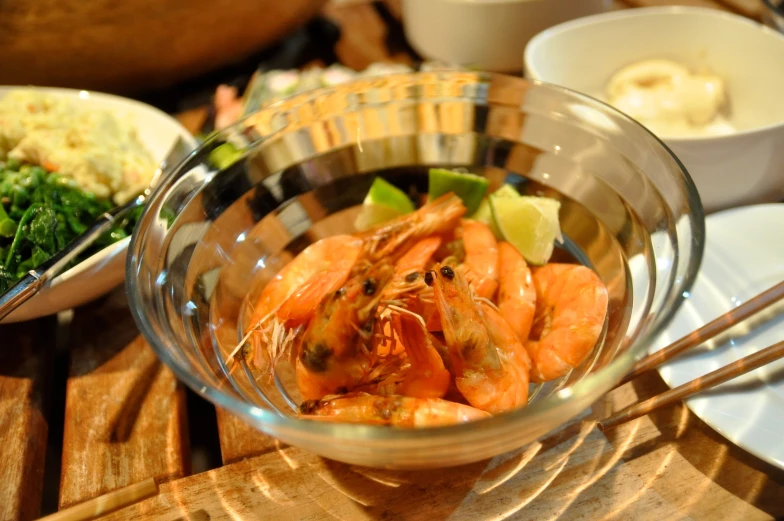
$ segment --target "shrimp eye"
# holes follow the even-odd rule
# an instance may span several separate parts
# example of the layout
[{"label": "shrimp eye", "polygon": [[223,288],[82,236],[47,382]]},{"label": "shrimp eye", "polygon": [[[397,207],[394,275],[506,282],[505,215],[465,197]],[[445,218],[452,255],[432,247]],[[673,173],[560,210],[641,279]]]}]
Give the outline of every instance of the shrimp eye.
[{"label": "shrimp eye", "polygon": [[363,281],[363,291],[365,295],[369,296],[373,295],[376,291],[377,287],[377,283],[374,278],[369,278]]},{"label": "shrimp eye", "polygon": [[440,270],[441,274],[446,278],[450,280],[454,278],[455,274],[452,268],[448,266],[444,266],[440,268]]},{"label": "shrimp eye", "polygon": [[300,413],[305,414],[311,414],[318,409],[320,404],[319,400],[306,400],[308,401],[303,401],[299,408],[300,409]]},{"label": "shrimp eye", "polygon": [[415,271],[406,276],[404,280],[408,283],[412,283],[415,282],[418,278],[419,274]]},{"label": "shrimp eye", "polygon": [[433,275],[432,271],[429,271],[425,273],[424,279],[425,283],[429,286],[432,286],[433,282]]}]

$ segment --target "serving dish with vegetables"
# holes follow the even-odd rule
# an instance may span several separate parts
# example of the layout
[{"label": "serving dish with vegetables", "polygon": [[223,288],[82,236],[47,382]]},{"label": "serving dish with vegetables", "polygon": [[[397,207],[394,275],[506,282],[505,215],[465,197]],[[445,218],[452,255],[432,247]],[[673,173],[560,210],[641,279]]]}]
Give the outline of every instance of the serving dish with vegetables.
[{"label": "serving dish with vegetables", "polygon": [[[151,183],[159,164],[179,136],[191,150],[197,142],[177,121],[159,110],[142,103],[112,95],[75,90],[34,87],[0,87],[0,292],[5,291],[29,271],[47,260],[86,230],[102,214],[135,196]],[[88,302],[120,284],[123,279],[123,264],[129,237],[140,212],[135,210],[117,223],[36,296],[12,312],[2,322],[26,320],[53,313]]]}]

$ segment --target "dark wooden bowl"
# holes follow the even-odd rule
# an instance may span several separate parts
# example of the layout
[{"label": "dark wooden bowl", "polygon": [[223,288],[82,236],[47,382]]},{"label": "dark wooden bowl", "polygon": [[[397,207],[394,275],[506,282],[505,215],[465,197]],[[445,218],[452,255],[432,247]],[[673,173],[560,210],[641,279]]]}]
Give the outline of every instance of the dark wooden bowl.
[{"label": "dark wooden bowl", "polygon": [[129,93],[143,89],[164,87],[241,59],[261,49],[296,29],[317,13],[328,0],[16,0],[0,3],[0,84],[20,85],[27,84],[68,87]]}]

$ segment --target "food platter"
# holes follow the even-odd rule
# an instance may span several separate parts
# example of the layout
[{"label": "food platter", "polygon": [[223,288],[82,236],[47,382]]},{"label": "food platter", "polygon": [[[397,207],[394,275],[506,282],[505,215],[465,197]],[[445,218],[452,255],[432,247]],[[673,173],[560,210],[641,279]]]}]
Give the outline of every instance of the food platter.
[{"label": "food platter", "polygon": [[[34,297],[7,316],[1,323],[18,322],[52,314],[86,303],[104,294],[123,282],[124,274],[124,262],[130,238],[125,238],[106,247],[58,276]],[[33,90],[72,101],[77,107],[108,111],[119,118],[128,119],[135,128],[140,142],[150,153],[156,164],[162,161],[179,136],[190,150],[195,148],[198,142],[182,125],[169,115],[153,107],[137,101],[113,95],[82,90],[41,87],[23,87],[27,90]],[[13,90],[20,90],[18,86],[0,86],[0,100]]]},{"label": "food platter", "polygon": [[[784,234],[784,204],[767,204],[743,207],[710,215],[706,220],[707,240],[701,271],[686,301],[674,318],[669,328],[658,340],[651,351],[656,351],[707,323],[784,279],[784,244],[780,239]],[[784,424],[781,420],[784,415],[784,361],[777,361],[685,401],[690,410],[726,438],[756,456],[784,470]],[[676,359],[658,370],[669,387],[678,386],[781,340],[784,320],[780,303],[762,314],[762,319],[750,319],[728,331],[724,336]]]}]

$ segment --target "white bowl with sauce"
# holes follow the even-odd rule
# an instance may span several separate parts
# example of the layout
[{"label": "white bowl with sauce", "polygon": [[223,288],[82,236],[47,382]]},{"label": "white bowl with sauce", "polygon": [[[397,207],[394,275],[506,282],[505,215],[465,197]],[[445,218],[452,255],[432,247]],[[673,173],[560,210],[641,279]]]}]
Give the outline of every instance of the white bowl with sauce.
[{"label": "white bowl with sauce", "polygon": [[663,7],[659,8],[638,8],[585,17],[549,28],[531,39],[524,51],[525,75],[529,78],[564,86],[608,102],[607,85],[612,76],[624,67],[647,60],[658,59],[673,61],[695,72],[708,72],[722,79],[728,102],[723,114],[732,131],[724,135],[658,135],[683,162],[696,184],[706,211],[710,212],[741,205],[776,201],[784,198],[784,104],[781,97],[784,90],[784,37],[769,28],[743,17],[708,8]]}]

